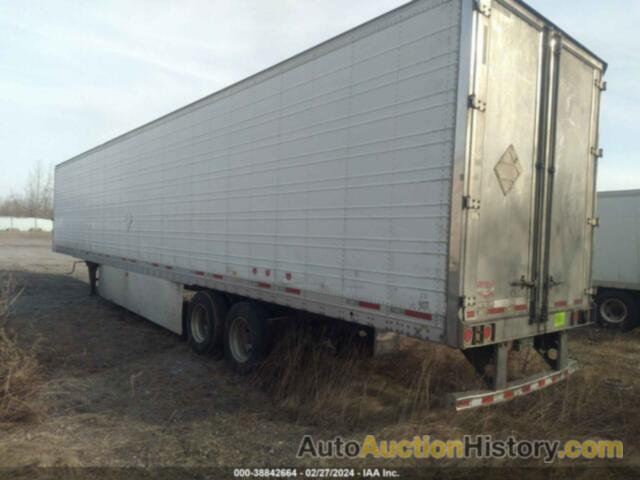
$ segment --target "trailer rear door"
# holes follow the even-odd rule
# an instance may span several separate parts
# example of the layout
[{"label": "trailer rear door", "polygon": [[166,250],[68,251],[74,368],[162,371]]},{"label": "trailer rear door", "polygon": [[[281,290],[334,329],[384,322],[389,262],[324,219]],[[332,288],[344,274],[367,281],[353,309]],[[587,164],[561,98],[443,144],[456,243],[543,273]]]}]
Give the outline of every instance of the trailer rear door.
[{"label": "trailer rear door", "polygon": [[464,319],[471,322],[497,318],[529,315],[531,288],[517,286],[530,282],[533,274],[534,226],[536,219],[535,183],[543,51],[544,28],[498,2],[493,2],[490,16],[476,15],[476,39],[473,93],[470,99],[472,132],[466,189],[465,222],[466,234],[463,258]]},{"label": "trailer rear door", "polygon": [[[588,298],[586,294],[590,281],[592,241],[594,221],[595,173],[598,139],[598,126],[600,87],[602,69],[584,56],[567,41],[563,41],[559,51],[555,121],[550,128],[555,131],[554,140],[555,144],[553,157],[549,159],[549,188],[553,192],[548,201],[549,221],[547,246],[546,284],[549,312],[588,308]],[[558,327],[563,326],[563,316],[558,316]]]}]

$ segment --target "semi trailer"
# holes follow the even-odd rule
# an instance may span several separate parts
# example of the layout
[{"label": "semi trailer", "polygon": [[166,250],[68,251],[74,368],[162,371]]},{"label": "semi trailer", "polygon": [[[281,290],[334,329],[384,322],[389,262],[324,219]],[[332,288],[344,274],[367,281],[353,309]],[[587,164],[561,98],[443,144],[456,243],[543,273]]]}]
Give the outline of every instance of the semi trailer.
[{"label": "semi trailer", "polygon": [[598,192],[597,194],[598,208],[598,215],[600,226],[596,233],[594,248],[593,283],[597,291],[596,301],[598,322],[603,326],[614,329],[627,330],[640,324],[640,190]]},{"label": "semi trailer", "polygon": [[[488,385],[486,390],[452,394],[458,410],[508,401],[565,379],[576,367],[568,357],[567,331],[590,323],[592,239],[594,226],[596,164],[599,156],[598,122],[605,62],[541,14],[519,0],[416,0],[228,87],[59,164],[55,171],[53,250],[87,261],[92,291],[178,334],[185,333],[192,348],[201,353],[222,349],[231,368],[246,373],[264,359],[269,350],[272,318],[302,313],[342,325],[369,340],[383,330],[442,344],[461,350]],[[548,363],[549,369],[522,380],[507,379],[508,351],[532,344]]]}]

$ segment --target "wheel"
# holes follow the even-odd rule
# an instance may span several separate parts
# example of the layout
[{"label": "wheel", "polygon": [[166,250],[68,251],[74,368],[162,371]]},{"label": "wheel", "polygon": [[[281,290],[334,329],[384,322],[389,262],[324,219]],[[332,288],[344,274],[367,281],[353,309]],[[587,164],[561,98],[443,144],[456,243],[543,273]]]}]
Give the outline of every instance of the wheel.
[{"label": "wheel", "polygon": [[633,296],[623,291],[611,290],[605,291],[597,297],[597,315],[599,323],[604,327],[622,330],[628,330],[638,323],[638,307]]},{"label": "wheel", "polygon": [[223,335],[223,323],[228,311],[228,307],[225,298],[220,294],[216,292],[199,291],[193,297],[190,303],[186,324],[187,328],[188,342],[191,348],[198,354],[207,354],[219,349],[222,343]]},{"label": "wheel", "polygon": [[233,305],[226,316],[224,336],[224,352],[227,363],[232,370],[240,374],[247,374],[261,363],[269,352],[271,345],[271,335],[268,323],[268,315],[264,308],[254,302],[245,301]]}]

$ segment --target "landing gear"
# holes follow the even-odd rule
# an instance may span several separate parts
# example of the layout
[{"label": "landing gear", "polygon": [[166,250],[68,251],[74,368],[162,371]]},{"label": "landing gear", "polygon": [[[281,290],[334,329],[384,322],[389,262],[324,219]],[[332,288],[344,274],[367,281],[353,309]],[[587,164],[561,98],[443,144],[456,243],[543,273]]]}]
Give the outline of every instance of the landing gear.
[{"label": "landing gear", "polygon": [[95,263],[87,261],[86,264],[88,269],[90,286],[90,294],[94,297],[97,293],[97,288],[98,276],[97,274],[99,265]]}]

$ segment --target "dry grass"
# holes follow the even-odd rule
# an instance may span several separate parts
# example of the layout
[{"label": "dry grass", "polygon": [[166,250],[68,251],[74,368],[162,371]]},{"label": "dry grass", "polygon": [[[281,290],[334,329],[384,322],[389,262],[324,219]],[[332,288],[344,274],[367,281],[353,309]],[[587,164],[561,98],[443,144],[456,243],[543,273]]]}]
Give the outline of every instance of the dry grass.
[{"label": "dry grass", "polygon": [[[251,379],[298,421],[324,426],[342,426],[343,433],[364,431],[388,438],[401,438],[427,434],[447,438],[459,438],[466,434],[491,434],[496,438],[505,438],[511,435],[521,438],[566,440],[570,438],[623,439],[625,443],[625,457],[640,463],[636,436],[640,429],[640,416],[637,411],[640,400],[640,384],[633,373],[638,367],[632,363],[621,365],[617,372],[611,367],[618,363],[614,358],[628,355],[632,360],[640,354],[640,332],[616,336],[604,341],[597,333],[597,358],[587,335],[577,343],[575,353],[583,367],[566,382],[549,389],[500,406],[457,413],[445,402],[448,393],[485,387],[460,352],[445,347],[404,339],[400,351],[374,358],[362,358],[355,355],[340,357],[306,328],[284,334],[277,343],[273,353]],[[537,353],[531,349],[511,353],[510,377],[524,376],[546,367]]]},{"label": "dry grass", "polygon": [[367,358],[352,350],[338,356],[328,339],[303,326],[286,329],[281,337],[277,340],[272,353],[261,367],[252,377],[252,381],[265,391],[281,406],[302,421],[325,425],[342,425],[348,428],[356,428],[380,423],[412,421],[444,403],[445,393],[454,391],[461,384],[481,386],[470,366],[465,363],[460,353],[450,349],[416,341],[404,341],[400,351],[372,358]]},{"label": "dry grass", "polygon": [[0,424],[27,420],[34,417],[36,410],[29,404],[37,389],[39,366],[33,349],[23,349],[18,344],[16,335],[9,332],[7,321],[11,306],[21,293],[16,291],[14,281],[10,275],[0,279]]}]

